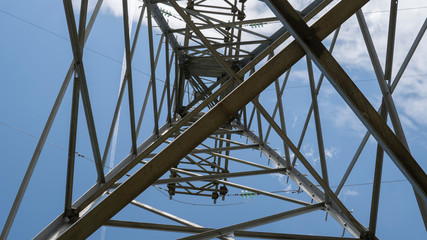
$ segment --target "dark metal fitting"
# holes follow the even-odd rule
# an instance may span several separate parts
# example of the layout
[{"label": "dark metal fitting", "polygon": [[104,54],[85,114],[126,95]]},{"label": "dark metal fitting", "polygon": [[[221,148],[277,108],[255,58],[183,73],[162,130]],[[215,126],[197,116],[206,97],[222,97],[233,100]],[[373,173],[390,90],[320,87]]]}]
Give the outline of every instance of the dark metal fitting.
[{"label": "dark metal fitting", "polygon": [[64,217],[66,222],[76,222],[79,218],[79,212],[78,214],[77,209],[73,208],[69,210],[64,213],[65,217]]},{"label": "dark metal fitting", "polygon": [[221,196],[225,196],[228,192],[228,191],[227,187],[223,185],[223,186],[220,187],[220,194]]},{"label": "dark metal fitting", "polygon": [[218,192],[214,191],[216,192],[212,192],[212,198],[213,200],[217,200],[219,197],[219,196]]}]

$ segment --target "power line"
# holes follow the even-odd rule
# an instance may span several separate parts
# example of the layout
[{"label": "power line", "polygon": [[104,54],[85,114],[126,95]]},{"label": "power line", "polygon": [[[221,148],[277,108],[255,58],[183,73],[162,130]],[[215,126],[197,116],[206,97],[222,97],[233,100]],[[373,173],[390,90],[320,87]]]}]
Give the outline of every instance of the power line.
[{"label": "power line", "polygon": [[[33,138],[37,140],[40,138],[32,134],[21,129],[20,129],[8,124],[1,121],[0,120],[0,125],[2,125],[11,129]],[[69,151],[65,148],[52,142],[46,141],[46,144],[50,145],[65,152],[67,152]],[[85,156],[86,155],[79,153],[77,150],[75,153],[77,156],[92,162],[94,162],[94,160]],[[107,168],[112,169],[111,167],[105,166]]]}]

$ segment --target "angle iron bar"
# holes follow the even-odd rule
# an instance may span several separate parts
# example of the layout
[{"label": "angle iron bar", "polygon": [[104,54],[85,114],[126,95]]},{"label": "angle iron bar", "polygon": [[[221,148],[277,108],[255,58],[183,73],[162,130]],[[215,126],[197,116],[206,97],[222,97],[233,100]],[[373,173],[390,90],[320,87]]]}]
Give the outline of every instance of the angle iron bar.
[{"label": "angle iron bar", "polygon": [[145,95],[139,116],[136,130],[137,136],[139,135],[141,128],[143,119],[145,114],[145,110],[148,103],[152,86],[152,82],[150,77],[149,83],[148,83],[146,91],[144,97]]},{"label": "angle iron bar", "polygon": [[275,169],[260,170],[230,173],[221,173],[212,175],[200,176],[181,178],[160,179],[153,183],[153,185],[164,184],[173,183],[184,182],[197,181],[208,180],[212,180],[237,177],[250,176],[275,173],[286,171],[286,169],[284,168],[277,168]]},{"label": "angle iron bar", "polygon": [[67,165],[66,183],[65,196],[64,207],[64,211],[66,215],[72,215],[72,207],[71,209],[72,201],[73,188],[74,170],[75,164],[76,146],[76,142],[78,122],[78,115],[79,101],[80,83],[79,79],[75,76],[73,86],[72,101],[70,122],[69,141]]},{"label": "angle iron bar", "polygon": [[[278,79],[276,79],[275,82],[275,87],[277,100],[279,111],[279,115],[280,119],[281,127],[285,134],[287,134],[285,120],[283,105],[281,99],[281,95],[279,83]],[[289,148],[283,141],[283,145],[285,153],[286,166],[287,168],[291,168],[291,164]],[[283,85],[285,85],[286,82],[285,81]]]},{"label": "angle iron bar", "polygon": [[392,69],[394,50],[395,40],[396,24],[397,20],[398,0],[393,0],[395,1],[390,1],[390,11],[389,22],[388,33],[387,44],[386,57],[385,70],[384,79],[388,81],[391,81]]},{"label": "angle iron bar", "polygon": [[132,148],[132,152],[135,156],[137,153],[136,133],[135,124],[135,118],[134,103],[133,90],[132,67],[131,47],[130,44],[130,35],[129,20],[128,11],[129,13],[128,7],[127,0],[122,0],[123,17],[124,31],[125,53],[126,65],[126,69],[125,80],[127,81],[128,93],[129,111],[131,138]]},{"label": "angle iron bar", "polygon": [[259,164],[248,161],[234,157],[222,154],[216,153],[209,153],[209,154],[221,157],[225,159],[244,164],[258,168],[265,169],[272,169],[272,168]]},{"label": "angle iron bar", "polygon": [[[168,61],[169,57],[168,48],[168,44],[166,40],[165,43],[165,54],[167,51],[166,58],[166,80],[164,84],[164,89],[162,95],[162,97],[160,102],[158,112],[160,116],[163,108],[163,104],[165,96],[166,95],[167,106],[169,104],[166,120],[169,122],[171,121],[171,117],[170,112],[171,114],[170,103],[170,85],[169,87],[170,81],[170,77],[169,77],[171,69],[169,66],[172,64],[173,60],[174,53],[172,53],[172,58],[171,56],[170,61]],[[160,41],[160,45],[162,42],[163,41]],[[165,36],[167,35],[163,35],[161,36]]]},{"label": "angle iron bar", "polygon": [[399,70],[394,79],[393,83],[392,83],[390,91],[393,92],[397,84],[400,80],[404,72],[414,53],[426,30],[427,28],[427,18],[426,18],[414,41],[403,62]]},{"label": "angle iron bar", "polygon": [[387,107],[387,111],[390,116],[391,121],[396,135],[408,151],[410,151],[405,135],[401,126],[401,123],[393,100],[391,96],[390,88],[389,87],[384,80],[384,74],[376,51],[367,25],[361,9],[356,14],[363,36],[375,73],[382,93],[385,105]]},{"label": "angle iron bar", "polygon": [[[115,227],[130,228],[140,229],[155,230],[176,232],[191,233],[199,233],[211,230],[215,230],[211,228],[199,228],[193,227],[172,225],[138,222],[125,221],[115,220],[108,220],[103,226]],[[233,235],[236,237],[240,237],[260,239],[270,239],[275,240],[279,239],[286,240],[356,240],[356,238],[337,237],[325,236],[304,235],[296,234],[275,233],[271,232],[242,231],[234,231]]]},{"label": "angle iron bar", "polygon": [[260,145],[263,145],[264,143],[263,138],[263,134],[261,122],[261,116],[258,110],[256,108],[255,112],[256,110],[257,122],[258,131],[258,135],[260,138]]},{"label": "angle iron bar", "polygon": [[[84,41],[85,35],[85,31],[87,16],[88,4],[88,0],[82,0],[81,3],[80,8],[80,12],[79,25],[78,32],[79,44],[82,45]],[[84,49],[85,48],[80,49],[83,51]]]},{"label": "angle iron bar", "polygon": [[164,84],[160,100],[158,111],[159,117],[161,114],[161,113],[163,106],[164,101],[166,96],[167,86],[168,85]]},{"label": "angle iron bar", "polygon": [[[369,228],[368,235],[370,239],[375,239],[377,221],[378,213],[379,201],[381,184],[383,165],[384,155],[384,151],[380,145],[381,144],[377,144],[377,148],[375,165],[374,172],[374,178],[372,191],[371,204],[369,223]],[[387,120],[387,108],[381,108],[379,115],[384,119],[385,123]],[[382,104],[384,104],[384,100]]]},{"label": "angle iron bar", "polygon": [[[172,102],[171,102],[173,98],[171,95],[170,88],[170,78],[171,66],[174,58],[174,54],[175,52],[174,51],[172,55],[173,56],[169,57],[169,35],[167,34],[165,34],[165,56],[166,78],[166,82],[165,82],[167,90],[167,122],[171,122]],[[170,62],[169,63],[169,58],[170,58]]]},{"label": "angle iron bar", "polygon": [[[289,76],[291,72],[292,68],[290,68],[286,73],[281,87],[280,88],[279,92],[280,98],[280,100],[283,95],[286,84],[289,78]],[[274,120],[280,104],[276,103],[274,108],[272,116]],[[266,133],[265,140],[263,141],[268,142],[269,135],[271,130],[271,126],[268,126]],[[277,93],[276,94],[277,96]]]},{"label": "angle iron bar", "polygon": [[[169,213],[158,209],[153,207],[146,204],[144,204],[135,200],[134,200],[130,203],[133,205],[141,208],[171,220],[189,227],[201,228],[205,228],[202,226],[197,224],[181,218]],[[218,239],[232,240],[232,238],[226,237],[221,237]]]},{"label": "angle iron bar", "polygon": [[194,227],[201,228],[202,226],[189,221],[181,218],[169,213],[158,209],[143,203],[142,203],[135,200],[131,201],[132,206],[133,205],[151,212],[176,222],[179,223],[184,224],[182,225]]},{"label": "angle iron bar", "polygon": [[[147,2],[147,6],[148,26],[148,30],[149,48],[149,52],[150,66],[151,72],[150,81],[152,84],[152,100],[153,104],[154,124],[154,131],[153,131],[157,136],[159,133],[159,119],[157,103],[156,77],[156,66],[154,58],[153,35],[152,14],[152,7],[151,9],[152,4],[148,1]],[[162,44],[160,42],[159,44],[159,48],[161,48]]]},{"label": "angle iron bar", "polygon": [[[327,167],[325,152],[325,146],[324,146],[322,130],[320,118],[320,114],[317,99],[317,95],[315,87],[313,68],[311,59],[307,56],[306,55],[307,66],[309,78],[309,82],[312,101],[313,109],[314,120],[315,124],[316,134],[318,145],[319,157],[321,165],[321,170],[323,179],[328,186],[329,186],[329,181]],[[328,195],[326,195],[326,202],[328,202]]]},{"label": "angle iron bar", "polygon": [[368,131],[367,131],[364,136],[349,165],[340,182],[336,190],[335,189],[335,194],[338,196],[348,177],[352,170],[360,155],[370,136],[370,132]]}]

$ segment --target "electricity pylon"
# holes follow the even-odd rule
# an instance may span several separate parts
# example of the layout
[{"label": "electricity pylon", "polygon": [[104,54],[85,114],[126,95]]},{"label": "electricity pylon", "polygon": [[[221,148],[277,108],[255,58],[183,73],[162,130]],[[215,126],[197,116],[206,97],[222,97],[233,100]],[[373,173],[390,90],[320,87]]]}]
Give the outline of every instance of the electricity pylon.
[{"label": "electricity pylon", "polygon": [[[132,31],[132,20],[127,1],[123,0],[124,57],[120,88],[105,147],[101,152],[88,86],[85,72],[84,47],[103,2],[99,0],[88,17],[88,1],[82,0],[78,12],[69,0],[63,0],[72,51],[74,57],[1,235],[2,240],[7,237],[29,181],[67,88],[72,89],[68,158],[64,211],[34,238],[85,239],[102,226],[147,229],[191,234],[182,239],[206,239],[210,238],[231,239],[246,237],[262,239],[344,239],[339,235],[326,237],[309,235],[309,231],[297,234],[278,231],[246,231],[252,228],[313,212],[320,212],[336,221],[344,233],[358,239],[376,239],[376,233],[384,151],[411,184],[422,216],[426,220],[427,176],[410,153],[392,95],[427,27],[424,22],[397,74],[392,78],[393,55],[397,13],[397,1],[391,1],[385,65],[383,70],[361,8],[368,0],[315,0],[297,11],[288,1],[270,0],[259,4],[272,12],[270,17],[252,16],[245,10],[246,0],[222,1],[195,1],[157,0],[141,2],[136,29]],[[216,228],[211,228],[141,202],[140,198],[153,186],[163,192],[172,200],[183,195],[186,199],[195,198],[218,204],[233,197],[232,191],[238,189],[237,195],[248,198],[262,196],[287,210],[270,214],[268,209],[262,217],[250,219],[243,217],[238,224],[223,225],[227,212],[221,213],[221,218],[207,217]],[[368,130],[344,171],[338,171],[328,165],[325,138],[332,134],[321,118],[319,94],[325,78]],[[376,109],[331,54],[338,39],[340,26],[355,14],[380,88],[381,106]],[[369,219],[366,226],[356,218],[339,195],[371,134],[377,143],[377,153],[371,165],[374,169],[372,195],[362,196],[372,200],[367,208]],[[287,115],[284,91],[292,74],[291,67],[300,62],[302,58],[306,68],[310,99],[299,136],[292,140],[288,133],[291,129],[285,120]],[[76,153],[78,115],[84,111],[96,172],[96,182],[82,195],[77,198],[73,197]],[[117,138],[118,121],[122,105],[128,105],[130,153],[119,162],[108,167],[107,163]],[[118,213],[130,205],[144,209],[182,225],[111,219]],[[149,51],[144,59],[150,70],[149,78],[144,82],[142,98],[134,97],[142,88],[135,89],[134,59],[137,46]],[[270,181],[273,173],[286,179],[297,187],[292,195],[276,193],[265,182]],[[319,166],[310,161],[302,148],[304,141],[316,144]],[[140,31],[147,33],[148,41],[141,42]],[[316,83],[314,64],[321,74]],[[271,35],[265,28],[272,26],[274,30]],[[338,181],[338,186],[332,187],[331,180]],[[389,117],[392,126],[386,125]]]}]

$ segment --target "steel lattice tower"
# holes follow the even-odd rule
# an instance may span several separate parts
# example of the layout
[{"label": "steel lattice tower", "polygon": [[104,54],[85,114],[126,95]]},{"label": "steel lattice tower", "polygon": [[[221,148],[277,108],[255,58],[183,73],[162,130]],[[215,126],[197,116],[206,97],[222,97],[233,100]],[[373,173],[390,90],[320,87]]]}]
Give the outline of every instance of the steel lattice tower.
[{"label": "steel lattice tower", "polygon": [[[309,0],[304,8],[296,10],[288,1],[268,0],[259,4],[271,10],[272,16],[267,18],[248,15],[245,9],[246,0],[207,0],[203,1],[149,0],[141,1],[136,26],[132,28],[132,19],[128,11],[123,11],[124,53],[121,83],[114,110],[103,149],[97,136],[98,124],[94,119],[89,91],[86,70],[84,47],[103,2],[98,0],[89,16],[87,0],[82,0],[79,8],[73,7],[70,0],[63,0],[73,59],[2,232],[1,239],[6,239],[67,88],[72,92],[67,166],[64,211],[34,238],[84,239],[103,226],[169,231],[188,234],[182,239],[238,239],[242,237],[262,239],[377,239],[376,233],[384,153],[390,158],[412,186],[423,220],[427,224],[427,176],[411,154],[392,95],[427,27],[427,21],[423,24],[395,75],[392,70],[398,10],[397,1],[391,0],[385,63],[377,54],[362,8],[369,0]],[[195,213],[188,207],[188,217],[164,211],[143,203],[141,199],[155,187],[172,199],[182,196],[215,204],[225,203],[235,195],[248,198],[262,196],[269,205],[272,201],[280,207],[272,214],[269,208],[262,217],[247,219],[242,218],[235,224],[222,224],[227,215],[227,210],[218,218],[207,216],[216,228],[209,228],[185,219]],[[326,138],[334,133],[328,131],[322,118],[320,94],[326,78],[336,93],[340,96],[366,128],[366,132],[360,143],[354,146],[353,157],[345,160],[347,168],[338,171],[327,160]],[[339,27],[354,15],[360,29],[380,91],[381,106],[376,109],[346,72],[346,67],[338,62],[332,54],[335,44],[340,41]],[[370,204],[366,209],[369,220],[362,223],[343,202],[341,191],[352,171],[371,135],[377,144],[376,156],[370,156],[371,166],[374,170],[372,194],[360,197],[370,199]],[[282,231],[252,231],[253,228],[315,211],[333,222],[350,238],[343,238],[340,233],[329,237]],[[75,196],[76,152],[79,113],[85,119],[96,169],[96,181],[90,180],[91,187],[80,196]],[[300,107],[307,113],[297,130],[287,117],[293,109],[287,107],[293,99],[286,99],[287,82],[293,75],[291,68],[297,64],[305,66],[310,102]],[[108,160],[115,145],[121,110],[126,115],[130,154],[121,156],[116,164],[108,165]],[[175,225],[147,221],[139,222],[114,216],[131,205],[179,223]],[[271,173],[296,185],[294,194],[277,193],[264,181],[271,181]],[[137,82],[134,71],[134,58],[150,67],[149,79]],[[303,142],[312,142],[318,155],[317,165],[303,151]],[[134,55],[136,48],[146,49],[147,54],[143,57]],[[273,26],[275,33],[266,35],[263,26]],[[123,0],[123,9],[129,9],[127,0]],[[147,39],[141,39],[142,32],[148,35]]]}]

